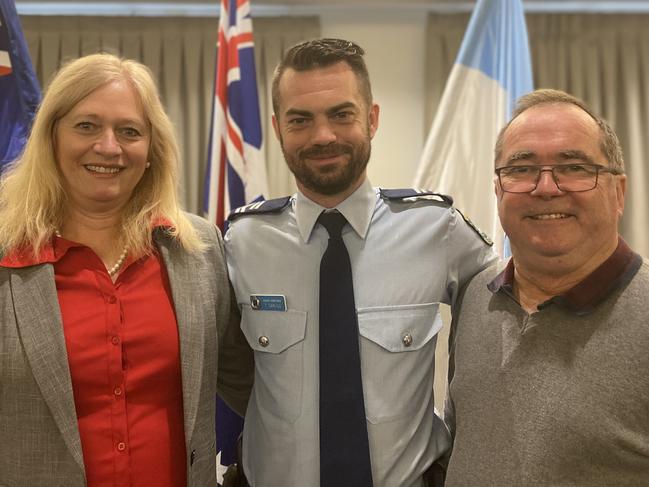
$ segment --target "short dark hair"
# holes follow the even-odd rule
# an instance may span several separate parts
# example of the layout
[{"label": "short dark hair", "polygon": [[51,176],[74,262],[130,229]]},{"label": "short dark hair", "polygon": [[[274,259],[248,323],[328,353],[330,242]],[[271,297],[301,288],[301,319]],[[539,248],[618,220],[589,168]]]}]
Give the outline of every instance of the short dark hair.
[{"label": "short dark hair", "polygon": [[600,143],[602,152],[605,156],[611,168],[615,174],[625,174],[623,154],[619,140],[616,134],[609,124],[602,118],[595,114],[593,110],[582,100],[561,90],[547,89],[538,89],[519,98],[516,103],[511,119],[501,130],[498,136],[495,147],[495,164],[499,161],[502,156],[502,148],[505,133],[515,118],[525,111],[536,106],[546,104],[566,104],[573,105],[581,109],[589,115],[596,123],[600,129],[601,137]]},{"label": "short dark hair", "polygon": [[369,75],[363,56],[365,52],[362,48],[353,42],[345,40],[332,38],[323,38],[302,42],[290,48],[285,54],[283,58],[274,71],[272,83],[272,101],[274,114],[278,117],[279,105],[279,84],[282,76],[287,69],[292,69],[299,72],[326,67],[342,62],[347,63],[357,77],[361,94],[368,106],[372,104],[372,96]]}]

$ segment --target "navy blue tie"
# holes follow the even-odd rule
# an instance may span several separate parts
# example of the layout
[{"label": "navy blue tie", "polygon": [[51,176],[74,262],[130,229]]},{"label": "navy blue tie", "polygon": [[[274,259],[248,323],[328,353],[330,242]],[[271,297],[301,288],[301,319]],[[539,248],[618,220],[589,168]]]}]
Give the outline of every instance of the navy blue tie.
[{"label": "navy blue tie", "polygon": [[320,487],[369,487],[373,486],[362,383],[359,350],[359,332],[354,297],[351,267],[349,255],[341,235],[342,230],[347,221],[343,215],[336,211],[319,215],[318,222],[326,228],[329,234],[328,246],[322,258],[320,268],[319,341],[320,401]]}]

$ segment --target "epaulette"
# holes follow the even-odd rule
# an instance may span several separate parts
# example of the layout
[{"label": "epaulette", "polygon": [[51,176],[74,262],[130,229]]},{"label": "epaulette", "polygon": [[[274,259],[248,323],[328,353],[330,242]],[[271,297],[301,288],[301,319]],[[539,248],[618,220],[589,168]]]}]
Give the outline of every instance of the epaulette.
[{"label": "epaulette", "polygon": [[[453,206],[453,200],[451,196],[438,193],[427,190],[407,188],[405,189],[380,189],[380,195],[384,200],[395,201],[404,200],[415,201],[419,199],[427,199],[441,202],[449,206]],[[493,242],[486,233],[481,230],[468,218],[459,210],[455,208],[469,226],[487,245],[492,246]]]},{"label": "epaulette", "polygon": [[492,239],[474,223],[467,217],[458,209],[456,207],[456,210],[462,217],[469,226],[471,228],[472,228],[485,243],[490,246],[493,246],[494,243]]},{"label": "epaulette", "polygon": [[386,189],[380,188],[380,196],[385,200],[391,201],[406,200],[412,200],[425,199],[432,200],[444,203],[451,207],[453,203],[453,199],[450,196],[438,193],[428,190],[408,188],[400,189]]},{"label": "epaulette", "polygon": [[280,198],[255,202],[249,204],[238,208],[231,212],[228,217],[228,221],[232,221],[242,216],[250,215],[274,213],[278,213],[288,206],[288,205],[292,197],[289,196]]}]

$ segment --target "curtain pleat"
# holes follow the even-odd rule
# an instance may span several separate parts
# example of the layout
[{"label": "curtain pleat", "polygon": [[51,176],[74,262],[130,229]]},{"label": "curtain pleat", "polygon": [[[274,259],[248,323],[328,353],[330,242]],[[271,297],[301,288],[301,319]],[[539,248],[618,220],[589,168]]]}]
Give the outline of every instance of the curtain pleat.
[{"label": "curtain pleat", "polygon": [[[45,87],[58,68],[65,62],[80,56],[98,52],[108,52],[140,61],[151,69],[156,79],[164,105],[175,127],[181,151],[181,162],[179,186],[183,205],[188,211],[200,214],[203,202],[204,176],[207,159],[208,133],[210,129],[216,57],[218,18],[80,17],[58,17],[22,16],[21,20],[33,63],[41,84]],[[255,52],[263,134],[271,198],[295,192],[295,187],[274,136],[270,116],[272,112],[271,89],[272,72],[286,48],[302,40],[319,36],[320,28],[317,17],[294,18],[263,18],[254,20]]]}]

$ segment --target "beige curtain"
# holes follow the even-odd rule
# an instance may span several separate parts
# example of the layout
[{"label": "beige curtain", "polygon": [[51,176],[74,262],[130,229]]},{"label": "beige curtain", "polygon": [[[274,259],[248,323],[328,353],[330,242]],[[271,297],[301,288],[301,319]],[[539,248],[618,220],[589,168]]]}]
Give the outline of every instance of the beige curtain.
[{"label": "beige curtain", "polygon": [[[562,89],[583,99],[613,125],[621,140],[624,151],[628,180],[625,214],[621,224],[621,233],[637,252],[649,257],[649,198],[647,191],[649,184],[649,60],[649,15],[557,14],[528,14],[526,18],[529,32],[535,87]],[[427,36],[427,102],[426,122],[429,127],[440,99],[450,69],[453,64],[469,19],[469,15],[436,15],[430,14]]]},{"label": "beige curtain", "polygon": [[[218,23],[218,18],[57,17],[22,16],[21,20],[34,65],[41,83],[44,87],[62,62],[79,56],[101,51],[110,52],[143,62],[154,72],[168,113],[176,128],[182,156],[181,180],[180,185],[183,205],[189,211],[200,214],[203,200],[203,184],[212,104]],[[286,47],[306,38],[318,37],[320,29],[317,17],[302,18],[263,18],[254,20],[255,52],[263,132],[271,198],[294,192],[294,187],[273,134],[270,119],[271,112],[270,85],[273,70]]]}]

